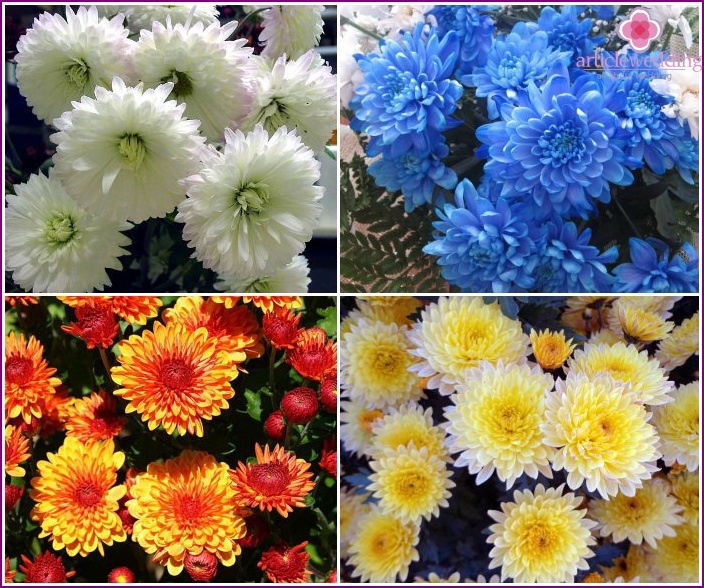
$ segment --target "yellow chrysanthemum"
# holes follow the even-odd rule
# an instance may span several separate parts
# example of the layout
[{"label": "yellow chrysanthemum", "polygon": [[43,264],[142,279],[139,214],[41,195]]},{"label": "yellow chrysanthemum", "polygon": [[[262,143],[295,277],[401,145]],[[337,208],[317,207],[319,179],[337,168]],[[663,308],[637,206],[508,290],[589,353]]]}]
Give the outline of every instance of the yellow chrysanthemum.
[{"label": "yellow chrysanthemum", "polygon": [[179,435],[192,434],[203,437],[203,419],[209,420],[229,406],[227,400],[234,396],[234,391],[230,383],[237,375],[238,371],[229,354],[223,351],[217,351],[218,343],[216,339],[208,336],[207,330],[203,327],[189,333],[182,324],[174,323],[167,326],[155,322],[153,331],[146,331],[141,335],[133,335],[126,341],[120,342],[118,360],[121,365],[112,368],[112,378],[121,388],[113,393],[129,401],[125,413],[137,412],[152,431],[160,425],[170,434],[177,430]]},{"label": "yellow chrysanthemum", "polygon": [[228,474],[229,466],[205,452],[186,450],[179,456],[161,463],[153,462],[148,465],[146,473],[139,474],[130,489],[131,499],[126,502],[130,515],[135,518],[132,536],[148,554],[152,554],[155,562],[165,566],[171,575],[177,575],[182,571],[187,555],[197,556],[207,551],[225,566],[232,566],[242,549],[236,541],[246,535],[246,523],[238,513],[238,507]]},{"label": "yellow chrysanthemum", "polygon": [[678,474],[670,473],[668,476],[671,486],[671,491],[678,504],[683,507],[682,515],[689,524],[698,524],[699,518],[700,503],[699,496],[699,470],[693,472],[683,472]]},{"label": "yellow chrysanthemum", "polygon": [[659,316],[663,319],[666,320],[672,317],[671,311],[676,303],[683,298],[680,296],[622,296],[615,300],[613,306],[613,312],[609,313],[608,327],[619,332],[620,326],[618,315],[617,306],[626,304],[631,306]]},{"label": "yellow chrysanthemum", "polygon": [[511,578],[517,583],[543,583],[572,582],[578,571],[589,569],[585,559],[595,555],[588,546],[596,544],[590,531],[596,524],[585,517],[587,510],[578,508],[583,500],[572,493],[562,494],[564,485],[546,490],[540,483],[533,494],[530,490],[513,492],[514,502],[501,503],[502,512],[489,510],[489,516],[497,522],[490,527],[489,543],[494,545],[490,553],[491,560],[489,570],[501,566],[501,581]]},{"label": "yellow chrysanthemum", "polygon": [[644,344],[660,340],[666,337],[674,327],[674,323],[665,320],[661,315],[633,304],[629,298],[621,298],[614,305],[614,309],[618,318],[618,327],[612,329],[618,334],[622,333],[627,342]]},{"label": "yellow chrysanthemum", "polygon": [[650,359],[646,351],[639,351],[634,345],[622,343],[616,343],[612,345],[599,345],[589,344],[585,345],[583,350],[577,350],[572,358],[568,360],[566,371],[576,375],[582,373],[592,378],[598,374],[606,374],[619,382],[630,385],[630,390],[636,394],[639,401],[649,405],[659,405],[673,401],[669,393],[674,389],[674,384],[668,380],[664,370],[655,359]]},{"label": "yellow chrysanthemum", "polygon": [[357,491],[342,487],[340,491],[339,530],[340,544],[342,555],[346,557],[348,547],[356,535],[359,523],[363,516],[370,512],[372,508],[371,503],[366,501],[370,497],[370,493],[358,493]]},{"label": "yellow chrysanthemum", "polygon": [[104,556],[103,544],[108,545],[126,540],[126,533],[117,511],[119,507],[118,502],[126,492],[124,484],[116,486],[117,472],[124,464],[125,454],[116,451],[112,440],[101,442],[91,441],[85,444],[73,437],[67,437],[56,454],[47,453],[48,461],[39,461],[37,465],[38,476],[32,479],[30,496],[36,503],[31,512],[32,519],[40,524],[42,530],[38,537],[50,537],[54,550],[66,549],[69,556],[79,555],[84,557],[96,550]]},{"label": "yellow chrysanthemum", "polygon": [[56,369],[48,367],[47,361],[43,359],[43,347],[33,335],[27,343],[23,334],[16,335],[14,331],[6,336],[5,353],[4,380],[5,392],[5,420],[21,416],[25,423],[31,423],[33,417],[42,418],[42,406],[46,398],[54,394],[57,387],[61,385],[61,380],[52,376],[56,373]]},{"label": "yellow chrysanthemum", "polygon": [[613,536],[613,542],[620,542],[627,539],[633,544],[640,544],[644,541],[654,547],[662,537],[675,535],[674,527],[685,521],[679,514],[683,509],[669,493],[669,484],[659,477],[644,481],[642,486],[630,497],[623,494],[618,494],[608,500],[598,499],[592,501],[589,506],[589,516],[598,523],[595,528],[602,537]]},{"label": "yellow chrysanthemum", "polygon": [[660,456],[657,447],[658,438],[654,427],[648,422],[651,416],[631,391],[608,376],[600,374],[593,376],[583,373],[576,374],[570,373],[566,380],[558,380],[555,392],[547,396],[545,422],[541,425],[545,443],[558,449],[553,458],[553,468],[557,471],[564,469],[568,473],[567,482],[570,488],[577,490],[585,480],[590,491],[597,490],[602,497],[615,496],[619,491],[631,497],[637,488],[657,470],[655,462]]},{"label": "yellow chrysanthemum", "polygon": [[614,565],[610,567],[600,566],[601,570],[606,582],[615,583],[650,582],[655,581],[647,560],[648,555],[644,545],[631,545],[626,555],[618,557],[613,561]]},{"label": "yellow chrysanthemum", "polygon": [[523,333],[520,321],[511,319],[504,315],[498,303],[485,304],[480,297],[443,297],[435,304],[431,304],[422,312],[421,322],[416,324],[408,335],[413,344],[411,353],[419,358],[417,363],[411,368],[422,377],[429,377],[428,387],[439,390],[441,394],[447,395],[453,393],[455,384],[461,381],[465,370],[476,366],[481,360],[496,364],[500,359],[507,363],[524,363],[529,352],[529,337]]},{"label": "yellow chrysanthemum", "polygon": [[692,317],[684,320],[681,324],[674,328],[670,335],[661,341],[655,355],[656,358],[665,369],[670,371],[679,366],[684,365],[687,360],[694,354],[699,355],[699,337],[700,333],[699,316],[699,312],[696,312]]},{"label": "yellow chrysanthemum", "polygon": [[379,583],[395,582],[397,577],[401,581],[406,581],[411,563],[420,560],[416,546],[419,540],[419,525],[413,522],[405,523],[390,515],[384,513],[378,508],[373,508],[370,512],[362,517],[359,522],[357,534],[350,546],[348,564],[353,567],[352,577],[360,577],[360,582]]},{"label": "yellow chrysanthemum", "polygon": [[586,336],[607,327],[612,311],[612,304],[616,297],[600,296],[581,296],[567,298],[566,308],[561,317],[562,322],[576,332]]},{"label": "yellow chrysanthemum", "polygon": [[[461,576],[459,572],[455,572],[446,577],[440,577],[436,572],[431,572],[426,579],[417,575],[414,579],[414,583],[447,583],[454,584],[461,583]],[[468,581],[463,582],[467,583]]]},{"label": "yellow chrysanthemum", "polygon": [[340,416],[340,435],[344,449],[359,456],[369,455],[371,451],[372,439],[372,427],[373,423],[384,416],[384,412],[382,410],[369,407],[357,402],[347,401],[340,401],[340,407],[341,411]]},{"label": "yellow chrysanthemum", "polygon": [[593,334],[592,334],[588,341],[592,345],[604,345],[609,346],[613,345],[617,343],[623,342],[623,338],[618,336],[614,332],[609,329],[603,329]]},{"label": "yellow chrysanthemum", "polygon": [[540,427],[545,419],[545,396],[555,385],[551,375],[543,373],[537,365],[532,369],[528,365],[504,364],[500,360],[496,366],[486,362],[480,363],[479,367],[465,371],[462,383],[457,385],[457,392],[451,398],[455,406],[446,409],[448,444],[451,453],[461,453],[455,461],[455,467],[468,467],[469,472],[477,475],[476,483],[483,483],[496,471],[499,478],[510,488],[518,477],[525,473],[534,478],[540,473],[549,478],[553,477],[549,462],[555,450],[545,445]]},{"label": "yellow chrysanthemum", "polygon": [[653,421],[661,440],[660,448],[666,465],[671,466],[676,462],[685,466],[690,472],[699,468],[700,418],[699,410],[700,388],[700,383],[697,381],[680,387],[672,394],[675,402],[662,406],[656,407],[653,411]]},{"label": "yellow chrysanthemum", "polygon": [[416,312],[423,303],[417,298],[406,296],[401,296],[397,297],[388,297],[394,299],[393,304],[377,304],[358,298],[357,303],[358,308],[350,312],[341,323],[340,336],[347,332],[363,318],[373,322],[381,322],[385,324],[409,325],[413,325],[413,320],[407,317]]},{"label": "yellow chrysanthemum", "polygon": [[449,460],[448,450],[444,447],[445,433],[442,428],[433,425],[432,408],[424,409],[417,404],[412,402],[397,408],[391,409],[390,412],[372,423],[372,442],[371,455],[376,457],[388,450],[395,450],[402,446],[408,446],[411,442],[417,447],[427,447],[429,455],[437,457],[445,461]]},{"label": "yellow chrysanthemum", "polygon": [[666,537],[659,541],[656,549],[647,548],[647,560],[650,568],[656,576],[658,581],[671,583],[698,583],[701,568],[699,559],[700,545],[700,534],[698,525],[686,523],[678,526],[674,537]]},{"label": "yellow chrysanthemum", "polygon": [[247,306],[239,305],[228,308],[224,305],[216,303],[211,299],[207,300],[199,296],[184,296],[179,298],[173,308],[165,310],[162,315],[165,324],[176,323],[182,324],[187,332],[194,332],[200,328],[206,328],[209,337],[217,339],[217,350],[229,353],[234,363],[241,364],[248,358],[258,358],[264,353],[264,347],[261,341],[260,327],[254,314]]},{"label": "yellow chrysanthemum", "polygon": [[23,477],[26,473],[24,468],[18,465],[32,456],[29,450],[29,439],[23,434],[21,429],[8,424],[5,428],[5,471],[6,475],[17,477]]},{"label": "yellow chrysanthemum", "polygon": [[423,518],[427,520],[440,515],[440,508],[447,508],[451,490],[456,484],[450,480],[451,473],[448,469],[446,462],[428,452],[427,448],[418,449],[412,444],[387,451],[380,458],[370,461],[370,467],[374,472],[370,477],[371,484],[367,487],[379,501],[379,506],[382,511],[394,516],[403,522],[421,522]]},{"label": "yellow chrysanthemum", "polygon": [[545,330],[537,334],[535,330],[531,329],[530,337],[533,353],[538,364],[545,370],[555,370],[560,368],[572,353],[576,345],[572,344],[572,339],[566,340],[564,331],[556,332]]},{"label": "yellow chrysanthemum", "polygon": [[423,390],[418,376],[409,370],[414,361],[409,352],[409,343],[406,337],[407,329],[395,324],[386,324],[362,319],[341,338],[341,380],[344,388],[351,399],[374,408],[381,408],[398,405],[411,400],[417,400],[422,396]]}]

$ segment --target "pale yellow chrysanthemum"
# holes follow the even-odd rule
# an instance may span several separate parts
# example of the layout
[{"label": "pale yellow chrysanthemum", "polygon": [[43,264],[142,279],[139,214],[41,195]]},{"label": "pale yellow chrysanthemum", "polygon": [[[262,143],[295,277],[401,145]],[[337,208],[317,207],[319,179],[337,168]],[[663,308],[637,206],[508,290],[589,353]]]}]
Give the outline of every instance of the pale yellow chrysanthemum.
[{"label": "pale yellow chrysanthemum", "polygon": [[529,338],[523,333],[520,321],[505,317],[498,303],[485,304],[480,297],[443,297],[435,304],[430,305],[421,313],[421,321],[409,331],[408,336],[412,343],[411,353],[418,357],[418,361],[411,369],[421,376],[430,378],[427,385],[445,395],[451,394],[467,368],[476,367],[481,360],[494,364],[501,360],[505,363],[525,363],[529,350]]},{"label": "pale yellow chrysanthemum", "polygon": [[612,536],[615,543],[628,539],[632,544],[640,544],[644,541],[654,547],[662,537],[675,535],[674,527],[685,521],[679,514],[683,509],[669,493],[669,484],[662,478],[654,478],[644,482],[642,487],[637,490],[632,498],[622,494],[618,494],[608,500],[598,499],[592,501],[589,506],[589,516],[598,523],[595,529],[603,537]]},{"label": "pale yellow chrysanthemum", "polygon": [[594,522],[586,518],[587,510],[578,508],[583,500],[572,493],[562,494],[564,484],[547,490],[539,483],[534,493],[529,490],[513,492],[514,502],[501,503],[502,512],[491,510],[487,514],[497,522],[490,527],[489,543],[494,545],[490,553],[491,561],[488,569],[501,567],[501,581],[511,578],[517,583],[543,583],[572,582],[578,571],[589,569],[586,559],[595,555],[588,546],[596,544],[590,530],[595,526]]},{"label": "pale yellow chrysanthemum", "polygon": [[608,326],[613,330],[619,331],[620,327],[617,308],[620,305],[626,304],[657,315],[666,320],[672,317],[672,309],[677,302],[682,299],[682,296],[622,296],[614,301],[613,308],[614,312],[609,314]]},{"label": "pale yellow chrysanthemum", "polygon": [[671,466],[676,462],[687,467],[690,472],[699,468],[700,418],[699,410],[700,382],[696,381],[678,388],[673,394],[674,402],[665,406],[657,407],[653,410],[653,422],[657,429],[661,442],[660,448],[666,465]]},{"label": "pale yellow chrysanthemum", "polygon": [[607,327],[612,310],[612,304],[616,297],[596,296],[581,296],[567,298],[566,308],[561,317],[562,322],[576,332],[583,335],[587,335],[598,331]]},{"label": "pale yellow chrysanthemum", "polygon": [[671,486],[671,491],[678,504],[683,507],[682,515],[689,524],[697,524],[699,520],[700,501],[699,498],[699,471],[692,472],[670,473],[668,476]]},{"label": "pale yellow chrysanthemum", "polygon": [[555,370],[561,367],[569,357],[576,346],[572,344],[572,339],[566,340],[564,331],[556,332],[545,330],[538,333],[533,329],[531,329],[530,337],[533,353],[538,364],[545,370]]},{"label": "pale yellow chrysanthemum", "polygon": [[384,416],[384,412],[379,409],[371,408],[361,403],[349,401],[340,401],[340,407],[341,411],[340,418],[340,436],[344,449],[361,457],[361,456],[370,454],[372,441],[372,424],[377,420]]},{"label": "pale yellow chrysanthemum", "polygon": [[616,343],[612,345],[597,345],[589,344],[585,345],[583,350],[577,350],[572,358],[567,362],[566,372],[577,374],[582,373],[590,377],[600,374],[607,374],[617,381],[630,386],[630,390],[635,393],[640,402],[650,405],[659,405],[671,402],[672,398],[668,395],[674,388],[674,384],[667,379],[665,371],[656,360],[650,359],[646,351],[640,351],[633,345],[622,343]]},{"label": "pale yellow chrysanthemum", "polygon": [[618,318],[618,326],[614,331],[618,334],[622,333],[627,342],[645,344],[665,338],[674,327],[674,323],[665,320],[658,314],[630,303],[630,300],[621,298],[614,305],[614,309]]},{"label": "pale yellow chrysanthemum", "polygon": [[699,544],[700,534],[698,525],[688,523],[677,526],[675,537],[665,537],[660,541],[655,549],[647,548],[647,561],[653,573],[660,582],[671,582],[694,583],[698,581],[701,568],[699,558]]},{"label": "pale yellow chrysanthemum", "polygon": [[536,366],[532,368],[527,365],[504,364],[501,360],[496,366],[484,361],[476,368],[466,370],[461,383],[457,385],[457,393],[450,396],[455,406],[446,409],[445,416],[448,421],[446,428],[448,434],[447,445],[451,453],[461,453],[455,461],[455,467],[468,467],[469,472],[477,475],[476,483],[481,484],[495,472],[509,489],[520,475],[526,474],[534,478],[540,473],[552,479],[552,473],[549,462],[554,453],[554,449],[545,445],[540,427],[545,419],[545,399],[548,392],[552,390],[554,383],[552,376],[544,373]]},{"label": "pale yellow chrysanthemum", "polygon": [[492,575],[487,579],[483,574],[479,574],[475,580],[470,579],[466,579],[463,583],[483,583],[481,584],[490,583],[501,583],[501,577],[497,574]]},{"label": "pale yellow chrysanthemum", "polygon": [[415,360],[409,352],[409,343],[406,337],[407,328],[394,324],[387,324],[362,319],[341,338],[341,380],[343,387],[351,399],[375,408],[395,406],[410,400],[418,400],[423,393],[419,377],[409,369]]},{"label": "pale yellow chrysanthemum", "polygon": [[402,446],[395,450],[389,450],[379,458],[371,461],[370,466],[374,472],[370,477],[371,484],[367,487],[379,501],[380,509],[404,522],[422,523],[422,519],[428,519],[439,516],[441,507],[445,509],[449,504],[447,500],[451,495],[450,489],[455,487],[455,483],[449,479],[452,474],[443,460],[429,453],[426,447],[419,449],[412,443],[407,446]]},{"label": "pale yellow chrysanthemum", "polygon": [[606,582],[615,583],[623,583],[652,582],[654,578],[647,560],[647,554],[645,545],[631,545],[626,555],[618,557],[613,561],[614,565],[610,567],[601,566],[601,570]]},{"label": "pale yellow chrysanthemum", "polygon": [[397,578],[401,581],[406,581],[411,563],[419,560],[419,554],[416,548],[419,540],[419,525],[415,523],[404,523],[392,516],[384,513],[377,507],[373,507],[371,511],[360,519],[357,534],[349,548],[350,556],[347,563],[353,567],[352,577],[360,577],[360,582],[381,583],[395,582]]},{"label": "pale yellow chrysanthemum", "polygon": [[700,332],[699,317],[699,312],[697,312],[690,318],[686,319],[679,325],[673,329],[669,336],[661,341],[655,355],[656,358],[665,369],[669,371],[684,364],[693,354],[699,355],[699,336]]},{"label": "pale yellow chrysanthemum", "polygon": [[406,296],[400,296],[396,297],[378,297],[381,298],[393,298],[393,304],[378,304],[372,301],[368,301],[358,298],[357,303],[358,308],[350,312],[342,322],[342,326],[340,332],[340,337],[354,325],[358,323],[360,319],[365,318],[374,322],[381,322],[387,324],[393,323],[400,325],[412,325],[414,321],[408,317],[415,312],[422,306],[422,302],[417,298]]},{"label": "pale yellow chrysanthemum", "polygon": [[658,438],[654,427],[648,422],[651,416],[633,393],[610,377],[602,374],[570,373],[566,380],[557,380],[556,392],[549,394],[546,403],[545,423],[541,425],[546,445],[558,448],[553,459],[553,469],[567,471],[567,482],[570,488],[577,490],[585,481],[590,492],[597,490],[604,499],[621,492],[630,497],[657,468],[655,462],[660,456],[657,447]]},{"label": "pale yellow chrysanthemum", "polygon": [[408,403],[392,410],[387,414],[372,423],[372,445],[371,452],[372,456],[377,457],[386,450],[395,450],[402,446],[407,446],[412,442],[417,447],[427,447],[429,455],[448,461],[450,456],[444,446],[445,434],[442,428],[433,425],[432,408],[424,409],[415,403]]},{"label": "pale yellow chrysanthemum", "polygon": [[339,517],[340,515],[339,529],[340,545],[343,556],[346,556],[348,547],[356,535],[359,523],[363,516],[370,512],[372,508],[372,504],[366,500],[370,497],[369,493],[360,493],[354,490],[342,487],[340,491],[340,502]]},{"label": "pale yellow chrysanthemum", "polygon": [[[431,572],[426,579],[420,576],[414,577],[413,582],[416,583],[449,583],[453,584],[460,583],[461,576],[459,572],[455,572],[446,577],[440,577],[436,572]],[[465,579],[465,584],[467,581]]]},{"label": "pale yellow chrysanthemum", "polygon": [[593,345],[605,345],[609,346],[621,342],[623,342],[623,338],[617,335],[609,329],[603,329],[593,334],[589,339],[588,342]]}]

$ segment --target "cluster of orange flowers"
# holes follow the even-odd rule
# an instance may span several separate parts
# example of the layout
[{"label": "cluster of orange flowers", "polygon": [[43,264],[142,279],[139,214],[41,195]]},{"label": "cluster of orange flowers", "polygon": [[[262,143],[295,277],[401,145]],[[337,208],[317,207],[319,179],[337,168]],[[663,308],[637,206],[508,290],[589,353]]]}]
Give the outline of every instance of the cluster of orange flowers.
[{"label": "cluster of orange flowers", "polygon": [[[21,464],[31,457],[33,436],[65,431],[65,440],[55,453],[36,463],[36,476],[29,481],[29,498],[34,502],[30,517],[40,525],[39,538],[48,538],[54,551],[64,550],[70,556],[86,556],[130,537],[174,576],[186,570],[196,582],[214,578],[218,564],[232,566],[244,547],[254,547],[269,537],[269,525],[261,513],[274,511],[282,517],[306,505],[305,498],[315,487],[311,465],[278,443],[272,448],[255,444],[255,458],[233,468],[204,451],[185,450],[172,459],[150,463],[143,473],[125,467],[125,454],[117,447],[132,412],[152,431],[160,427],[169,435],[204,437],[204,422],[219,416],[236,393],[231,384],[244,371],[244,361],[263,356],[267,340],[273,353],[285,349],[286,361],[305,379],[318,382],[323,406],[336,411],[337,346],[321,328],[299,329],[301,301],[299,297],[181,297],[148,328],[117,342],[116,366],[103,351],[112,348],[120,332],[120,320],[141,326],[158,316],[162,301],[155,297],[59,297],[74,310],[76,320],[61,329],[84,340],[88,348],[99,348],[115,385],[113,391],[99,390],[81,398],[71,394],[44,358],[43,346],[35,337],[11,332],[6,338],[5,369],[5,471],[8,476],[23,477],[26,473]],[[290,547],[279,542],[263,554],[259,566],[273,582],[310,582],[305,544]],[[282,441],[289,423],[302,423],[300,403],[284,401],[299,388],[283,396],[278,434],[267,420],[266,432]],[[337,475],[336,454],[329,442],[320,464],[321,470]],[[37,565],[55,574],[64,564],[52,554],[40,554]],[[23,487],[6,483],[6,497],[17,495],[8,507],[13,508],[21,498]],[[248,303],[264,312],[262,328]],[[12,305],[37,303],[24,299],[7,301]]]}]

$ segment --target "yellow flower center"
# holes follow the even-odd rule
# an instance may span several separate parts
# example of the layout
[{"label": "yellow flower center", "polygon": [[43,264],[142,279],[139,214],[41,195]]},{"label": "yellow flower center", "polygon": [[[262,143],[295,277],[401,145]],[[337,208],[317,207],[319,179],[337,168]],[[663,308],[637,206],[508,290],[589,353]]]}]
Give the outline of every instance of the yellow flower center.
[{"label": "yellow flower center", "polygon": [[358,424],[362,430],[370,434],[372,433],[372,424],[377,420],[383,416],[383,412],[380,410],[363,410],[358,419]]},{"label": "yellow flower center", "polygon": [[57,247],[63,246],[68,243],[73,239],[77,232],[74,219],[69,215],[60,215],[52,219],[46,226],[46,238],[50,245]]},{"label": "yellow flower center", "polygon": [[122,159],[122,164],[125,169],[137,170],[142,166],[146,153],[146,147],[141,137],[136,134],[126,134],[121,139],[118,147],[118,151]]},{"label": "yellow flower center", "polygon": [[79,59],[73,59],[69,65],[65,67],[64,72],[70,84],[79,90],[83,90],[88,83],[90,76],[90,69],[84,61]]},{"label": "yellow flower center", "polygon": [[558,541],[558,535],[553,527],[544,522],[536,522],[528,531],[525,540],[525,545],[533,557],[540,558],[553,551]]},{"label": "yellow flower center", "polygon": [[392,492],[396,494],[397,498],[406,501],[413,502],[422,497],[426,494],[429,480],[418,472],[402,472],[396,474],[392,480]]}]

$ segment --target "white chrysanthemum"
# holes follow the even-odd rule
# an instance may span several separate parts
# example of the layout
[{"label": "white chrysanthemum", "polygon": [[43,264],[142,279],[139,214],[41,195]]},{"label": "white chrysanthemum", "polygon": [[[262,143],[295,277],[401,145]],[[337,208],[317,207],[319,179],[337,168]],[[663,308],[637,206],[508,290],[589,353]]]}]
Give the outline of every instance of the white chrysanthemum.
[{"label": "white chrysanthemum", "polygon": [[218,20],[218,12],[215,4],[188,3],[184,4],[160,5],[156,4],[112,5],[99,5],[98,9],[105,15],[112,15],[120,12],[126,16],[126,24],[133,33],[138,34],[143,29],[151,29],[155,20],[165,25],[168,18],[172,24],[184,24],[189,21],[194,23],[201,22],[208,25]]},{"label": "white chrysanthemum", "polygon": [[653,421],[660,437],[660,447],[666,465],[671,466],[676,462],[686,467],[690,472],[699,469],[700,419],[699,405],[700,395],[700,382],[696,381],[679,387],[673,394],[675,400],[670,404],[655,408],[653,412]]},{"label": "white chrysanthemum", "polygon": [[418,23],[425,22],[427,13],[434,7],[434,4],[397,4],[390,7],[389,16],[379,23],[378,28],[387,31],[386,38],[395,39],[401,37],[404,31],[412,31]]},{"label": "white chrysanthemum", "polygon": [[303,255],[298,255],[288,264],[266,276],[256,278],[225,275],[218,276],[218,281],[215,285],[216,289],[223,292],[260,293],[282,293],[296,294],[307,293],[311,281],[309,275],[309,268],[307,260]]},{"label": "white chrysanthemum", "polygon": [[94,96],[95,86],[109,86],[113,77],[117,76],[129,82],[133,77],[131,57],[134,42],[128,39],[128,31],[122,25],[123,18],[119,16],[109,21],[100,17],[95,7],[82,6],[74,13],[70,7],[66,7],[66,19],[59,14],[43,13],[34,22],[32,26],[17,44],[16,73],[18,88],[38,117],[50,124],[64,112],[71,109],[71,102],[80,100],[84,95]]},{"label": "white chrysanthemum", "polygon": [[176,220],[184,223],[183,236],[195,250],[193,256],[202,261],[204,266],[222,274],[266,276],[278,270],[303,251],[306,242],[310,240],[321,212],[320,202],[325,189],[314,184],[320,177],[320,165],[309,148],[305,147],[296,133],[283,127],[270,136],[261,126],[246,135],[239,131],[226,130],[224,152],[210,150],[199,173],[184,180],[189,197],[179,204]]},{"label": "white chrysanthemum", "polygon": [[340,401],[340,436],[343,448],[347,451],[358,455],[359,456],[370,455],[372,449],[373,423],[384,416],[384,412],[378,409],[371,408],[357,402],[345,401]]},{"label": "white chrysanthemum", "polygon": [[249,111],[252,99],[248,79],[256,69],[249,59],[252,49],[246,46],[246,40],[227,41],[237,27],[237,22],[233,21],[221,27],[217,21],[206,27],[200,22],[189,25],[154,22],[152,30],[142,30],[134,54],[135,69],[146,86],[155,87],[165,82],[174,82],[171,98],[186,104],[185,114],[188,118],[201,120],[201,132],[210,140],[221,139],[225,128],[239,123]]},{"label": "white chrysanthemum", "polygon": [[337,124],[337,86],[336,77],[331,71],[330,67],[325,65],[315,51],[310,51],[295,60],[287,60],[286,56],[282,56],[273,63],[265,59],[257,59],[260,69],[253,82],[254,102],[250,113],[239,129],[250,130],[260,123],[270,134],[283,126],[296,130],[304,143],[316,153],[323,151]]},{"label": "white chrysanthemum", "polygon": [[160,217],[170,212],[183,199],[186,189],[178,182],[198,169],[200,148],[205,139],[198,134],[198,122],[183,118],[184,106],[168,99],[173,83],[164,84],[154,89],[143,90],[142,85],[128,88],[120,78],[113,78],[112,91],[98,87],[95,98],[84,97],[73,109],[53,122],[60,131],[50,137],[57,145],[55,168],[69,195],[89,211],[117,220],[143,221],[150,217]]},{"label": "white chrysanthemum", "polygon": [[666,536],[675,537],[674,527],[685,521],[679,514],[683,509],[669,493],[669,484],[661,478],[654,478],[644,482],[642,487],[636,490],[635,494],[630,497],[623,494],[618,494],[608,500],[596,499],[589,503],[589,516],[598,523],[594,529],[603,537],[613,536],[613,542],[620,542],[628,539],[631,543],[640,545],[644,541],[655,548],[658,540]]},{"label": "white chrysanthemum", "polygon": [[[361,41],[365,36],[356,29],[349,26],[343,26],[341,32],[340,41],[338,45],[338,66],[337,73],[340,85],[340,103],[342,107],[349,108],[349,101],[354,97],[356,87],[362,83],[364,78],[363,73],[359,67],[355,54],[364,53]],[[366,36],[367,40],[372,38]],[[377,45],[374,49],[378,49]]]},{"label": "white chrysanthemum", "polygon": [[285,54],[291,59],[296,59],[319,44],[323,29],[322,13],[324,9],[324,5],[307,5],[303,6],[291,5],[274,5],[263,13],[262,23],[263,29],[259,36],[259,42],[265,45],[261,55],[271,58],[276,59]]},{"label": "white chrysanthemum", "polygon": [[49,178],[40,174],[31,176],[27,183],[15,186],[16,195],[8,194],[5,221],[6,238],[5,242],[6,268],[13,272],[13,280],[26,291],[43,292],[89,292],[111,284],[105,269],[123,269],[117,258],[127,253],[122,247],[130,244],[130,239],[119,231],[128,229],[130,225],[92,216],[80,208],[77,203],[68,196],[54,173]]},{"label": "white chrysanthemum", "polygon": [[467,370],[457,386],[457,393],[451,396],[454,406],[445,408],[446,428],[449,435],[446,442],[451,453],[461,453],[455,461],[455,466],[460,468],[467,467],[469,472],[477,475],[476,484],[484,483],[495,471],[500,480],[505,481],[507,489],[512,487],[518,477],[524,474],[534,478],[540,473],[549,478],[553,478],[549,462],[555,450],[544,444],[540,425],[545,421],[545,396],[552,390],[554,383],[552,376],[545,373],[537,366],[503,364],[500,360],[496,366],[486,362],[479,363],[479,367]]}]

